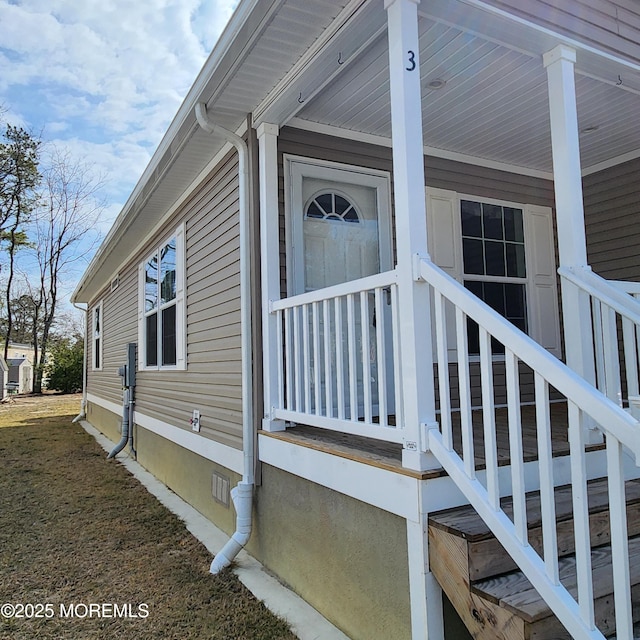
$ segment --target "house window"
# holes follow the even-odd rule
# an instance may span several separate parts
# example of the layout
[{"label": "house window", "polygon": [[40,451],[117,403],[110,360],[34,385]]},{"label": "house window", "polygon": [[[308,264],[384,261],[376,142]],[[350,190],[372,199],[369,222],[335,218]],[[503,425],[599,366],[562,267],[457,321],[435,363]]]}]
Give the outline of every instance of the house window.
[{"label": "house window", "polygon": [[102,370],[102,366],[103,320],[103,303],[102,301],[93,309],[92,320],[92,340],[93,370]]},{"label": "house window", "polygon": [[328,191],[315,195],[306,208],[306,217],[309,218],[323,220],[330,220],[342,222],[356,223],[360,223],[360,218],[353,204],[344,196],[334,192]]},{"label": "house window", "polygon": [[184,368],[185,364],[184,331],[184,255],[183,244],[184,230],[180,228],[151,254],[140,267],[141,291],[139,334],[141,349],[142,369]]},{"label": "house window", "polygon": [[[527,275],[523,210],[519,208],[469,200],[460,200],[462,238],[463,282],[465,287],[524,332],[528,332],[527,311]],[[469,353],[479,353],[478,327],[470,321],[469,328]],[[494,350],[503,351],[502,345],[494,342]]]}]

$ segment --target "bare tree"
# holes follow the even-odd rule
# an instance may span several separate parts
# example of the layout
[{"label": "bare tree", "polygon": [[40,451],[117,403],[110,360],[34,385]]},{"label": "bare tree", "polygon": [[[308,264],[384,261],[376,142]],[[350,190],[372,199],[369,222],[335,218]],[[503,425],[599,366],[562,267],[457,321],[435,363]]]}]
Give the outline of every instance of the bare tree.
[{"label": "bare tree", "polygon": [[31,236],[36,248],[39,273],[38,286],[34,288],[34,315],[41,323],[41,331],[35,332],[33,340],[35,366],[34,393],[40,393],[47,349],[60,299],[60,290],[63,276],[71,270],[74,264],[93,251],[99,239],[96,227],[104,206],[98,196],[102,185],[102,179],[94,177],[88,164],[70,159],[70,153],[53,148],[43,170],[42,191],[39,205],[35,212]]},{"label": "bare tree", "polygon": [[0,144],[0,242],[7,251],[9,258],[7,281],[4,298],[6,317],[4,355],[6,360],[12,330],[13,318],[11,302],[12,294],[12,286],[15,270],[16,251],[28,245],[27,237],[22,228],[27,222],[36,201],[35,189],[38,184],[40,176],[38,168],[40,141],[34,138],[22,128],[7,125]]}]

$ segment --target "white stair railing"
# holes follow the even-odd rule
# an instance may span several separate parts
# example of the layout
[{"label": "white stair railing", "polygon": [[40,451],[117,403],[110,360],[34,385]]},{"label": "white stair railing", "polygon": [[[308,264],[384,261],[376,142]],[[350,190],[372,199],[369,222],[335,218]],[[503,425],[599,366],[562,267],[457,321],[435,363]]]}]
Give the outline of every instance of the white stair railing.
[{"label": "white stair railing", "polygon": [[[569,632],[575,638],[601,638],[612,629],[598,629],[594,601],[598,596],[592,578],[587,486],[585,420],[601,429],[606,437],[606,458],[610,505],[610,543],[612,547],[617,639],[633,639],[626,514],[624,461],[625,449],[638,461],[640,454],[640,439],[636,420],[432,263],[422,260],[419,274],[430,286],[433,293],[441,426],[428,432],[428,447]],[[551,391],[566,400],[572,488],[576,570],[577,578],[572,585],[562,583],[556,535]],[[543,537],[543,549],[539,553],[528,541],[523,440],[521,425],[521,370],[523,366],[533,372],[537,431],[538,465]],[[498,434],[495,407],[495,362],[504,359],[510,454],[509,487],[502,486],[497,450]],[[482,400],[482,426],[474,431],[472,420],[468,346],[470,331],[478,331],[480,381]],[[451,368],[458,370],[459,410],[451,410]],[[502,509],[500,497],[512,494],[513,508],[511,517]],[[482,440],[485,460],[480,466],[475,450],[474,435]],[[455,357],[449,354],[451,344],[455,344]],[[455,340],[449,341],[448,331],[455,332]]]},{"label": "white stair railing", "polygon": [[272,409],[274,418],[398,443],[402,442],[402,428],[399,348],[397,342],[397,273],[394,270],[276,301],[270,310],[277,315],[279,343],[278,405]]},{"label": "white stair railing", "polygon": [[587,269],[574,270],[562,267],[558,272],[563,280],[563,286],[574,286],[590,297],[594,340],[593,344],[596,379],[599,390],[621,406],[629,406],[631,400],[640,397],[639,374],[640,321],[640,283],[608,281]]}]

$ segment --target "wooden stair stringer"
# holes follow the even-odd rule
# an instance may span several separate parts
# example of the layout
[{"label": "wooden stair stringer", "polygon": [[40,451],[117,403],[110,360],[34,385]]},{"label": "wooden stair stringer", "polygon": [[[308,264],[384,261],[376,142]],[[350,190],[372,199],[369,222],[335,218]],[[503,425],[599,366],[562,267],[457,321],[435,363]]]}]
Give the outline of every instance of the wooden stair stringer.
[{"label": "wooden stair stringer", "polygon": [[[571,640],[570,635],[528,581],[479,517],[471,507],[461,507],[430,515],[428,528],[430,568],[445,593],[474,638],[481,640]],[[590,482],[589,498],[596,621],[605,635],[615,634],[614,610],[609,559],[609,517],[606,479]],[[629,544],[634,622],[640,620],[640,480],[627,481],[627,508],[630,540]],[[577,589],[575,578],[575,560],[573,556],[573,526],[570,515],[571,487],[559,487],[557,497],[560,564],[562,582],[575,597]],[[530,536],[535,547],[542,544],[540,521],[534,516],[539,508],[539,498],[533,493],[528,496],[528,514],[532,515]],[[502,584],[503,588],[491,591],[490,586]],[[506,512],[511,505],[505,500]]]},{"label": "wooden stair stringer", "polygon": [[[506,575],[473,583],[470,589],[476,596],[512,613],[537,630],[540,622],[549,619],[555,620],[555,624],[559,624],[548,605],[543,601],[535,589],[520,570]],[[596,624],[605,635],[615,633],[615,611],[613,603],[613,593],[610,546],[606,545],[592,550],[592,570]],[[634,622],[640,621],[640,538],[629,539],[630,569],[630,579],[632,588],[633,614]],[[577,583],[574,557],[570,556],[560,560],[560,573],[561,581],[573,596],[577,597]]]},{"label": "wooden stair stringer", "polygon": [[[481,580],[496,574],[509,572],[517,569],[516,564],[471,506],[467,506],[443,511],[430,517],[430,526],[441,527],[463,537],[469,541],[469,572],[471,581]],[[590,531],[593,547],[609,543],[609,521],[607,483],[605,478],[589,482]],[[569,484],[556,489],[556,508],[558,547],[560,557],[574,553],[574,544],[571,493]],[[539,497],[537,492],[532,492],[527,495],[527,519],[529,526],[528,536],[530,545],[540,553],[542,549],[542,529],[541,525]],[[628,531],[629,536],[640,535],[640,480],[629,480],[626,484]],[[512,517],[512,507],[511,498],[502,500],[502,506],[508,516]]]},{"label": "wooden stair stringer", "polygon": [[510,611],[493,602],[485,600],[471,591],[467,569],[469,561],[468,548],[465,540],[440,529],[428,527],[429,545],[430,569],[473,638],[477,640],[528,640],[525,623]]}]

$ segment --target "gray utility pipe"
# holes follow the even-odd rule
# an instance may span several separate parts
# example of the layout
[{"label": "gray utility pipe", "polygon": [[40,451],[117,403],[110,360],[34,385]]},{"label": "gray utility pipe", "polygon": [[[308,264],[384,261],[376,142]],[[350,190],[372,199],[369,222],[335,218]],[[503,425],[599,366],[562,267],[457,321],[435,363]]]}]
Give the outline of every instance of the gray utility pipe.
[{"label": "gray utility pipe", "polygon": [[229,565],[250,538],[252,527],[252,503],[253,499],[255,454],[253,424],[253,409],[252,405],[253,393],[251,339],[250,262],[248,199],[248,148],[244,140],[236,134],[212,122],[207,115],[206,103],[198,103],[195,108],[196,119],[203,130],[211,134],[218,133],[237,148],[239,161],[239,193],[241,297],[242,404],[243,420],[243,478],[231,492],[232,498],[236,512],[236,530],[229,541],[215,557],[210,568],[211,573],[217,573]]},{"label": "gray utility pipe", "polygon": [[129,432],[131,428],[130,420],[131,406],[130,400],[132,389],[128,387],[124,389],[123,398],[123,412],[121,433],[122,431],[121,439],[107,456],[107,460],[113,458],[123,450],[129,440]]}]

